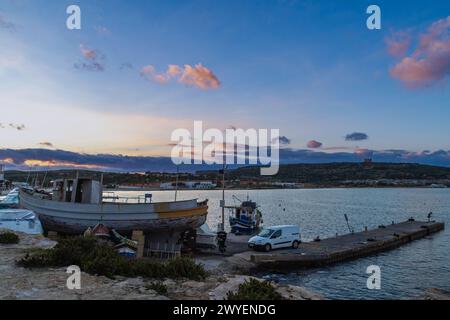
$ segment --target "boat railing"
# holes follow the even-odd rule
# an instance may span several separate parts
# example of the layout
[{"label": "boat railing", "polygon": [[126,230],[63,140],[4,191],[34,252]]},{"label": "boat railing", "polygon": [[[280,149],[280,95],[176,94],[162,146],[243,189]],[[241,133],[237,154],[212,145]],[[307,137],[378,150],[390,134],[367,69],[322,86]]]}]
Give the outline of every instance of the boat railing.
[{"label": "boat railing", "polygon": [[139,204],[144,203],[142,204],[148,203],[152,203],[150,199],[144,195],[145,196],[134,196],[136,197],[124,196],[111,195],[105,194],[107,195],[103,195],[103,199],[105,202],[120,203],[135,203]]}]

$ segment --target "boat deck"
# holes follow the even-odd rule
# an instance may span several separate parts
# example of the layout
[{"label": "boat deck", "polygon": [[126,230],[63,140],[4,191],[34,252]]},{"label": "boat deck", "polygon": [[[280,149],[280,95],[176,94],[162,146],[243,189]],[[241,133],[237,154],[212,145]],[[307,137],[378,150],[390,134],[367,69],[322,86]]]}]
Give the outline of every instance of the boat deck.
[{"label": "boat deck", "polygon": [[[324,239],[318,242],[306,242],[301,244],[298,249],[286,249],[274,250],[270,252],[260,252],[247,250],[233,255],[229,258],[231,263],[240,264],[246,264],[250,266],[266,268],[277,267],[283,266],[284,267],[307,268],[327,265],[343,261],[362,257],[392,249],[442,230],[445,228],[444,223],[432,222],[410,221],[404,222],[380,227],[376,229]],[[247,237],[241,237],[240,242],[244,241]]]}]

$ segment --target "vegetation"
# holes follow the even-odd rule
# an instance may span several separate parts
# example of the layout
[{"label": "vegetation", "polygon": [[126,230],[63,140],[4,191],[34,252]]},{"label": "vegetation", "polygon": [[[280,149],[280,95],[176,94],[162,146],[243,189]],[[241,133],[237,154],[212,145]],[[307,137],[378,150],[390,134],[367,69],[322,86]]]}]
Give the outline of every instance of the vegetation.
[{"label": "vegetation", "polygon": [[165,262],[161,262],[139,259],[141,260],[131,260],[121,256],[115,250],[109,243],[99,240],[94,237],[74,237],[62,239],[54,248],[32,252],[28,254],[17,263],[21,266],[29,268],[52,267],[63,267],[71,265],[77,265],[84,271],[91,274],[102,275],[112,278],[117,275],[128,277],[134,277],[141,276],[147,278],[154,278],[158,279],[167,278],[187,278],[193,280],[200,280],[205,278],[208,274],[202,265],[197,264],[191,259],[182,257]]},{"label": "vegetation", "polygon": [[[297,164],[281,165],[278,174],[268,178],[276,181],[295,182],[319,185],[326,184],[338,184],[347,180],[379,180],[383,179],[404,180],[437,180],[441,179],[446,180],[450,179],[450,168],[415,164],[389,163],[376,163],[366,166],[362,163],[329,163],[325,164]],[[230,179],[242,179],[258,177],[259,171],[259,167],[243,167],[229,172],[228,174]]]},{"label": "vegetation", "polygon": [[0,233],[0,244],[15,244],[19,243],[19,236],[14,233],[7,231],[5,232]]},{"label": "vegetation", "polygon": [[153,290],[159,294],[160,295],[167,295],[168,291],[167,286],[165,285],[160,281],[156,282],[152,282],[149,286],[148,284],[147,289],[149,289]]},{"label": "vegetation", "polygon": [[248,281],[246,281],[240,285],[238,290],[236,293],[228,292],[227,296],[227,300],[280,300],[282,299],[281,295],[277,292],[274,287],[270,282],[266,281],[259,281],[252,278]]}]

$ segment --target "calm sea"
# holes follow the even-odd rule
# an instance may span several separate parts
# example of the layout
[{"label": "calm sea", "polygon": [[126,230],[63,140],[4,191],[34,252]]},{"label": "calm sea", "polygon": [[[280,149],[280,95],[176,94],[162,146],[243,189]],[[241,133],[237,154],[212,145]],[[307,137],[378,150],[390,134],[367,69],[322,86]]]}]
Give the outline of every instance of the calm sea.
[{"label": "calm sea", "polygon": [[[450,224],[450,189],[318,189],[226,191],[226,204],[238,203],[232,196],[243,200],[248,197],[258,203],[263,214],[265,225],[296,224],[301,227],[303,241],[309,241],[318,235],[322,238],[349,232],[343,215],[348,215],[351,226],[357,231],[363,230],[365,226],[375,229],[378,225],[407,220],[411,216],[419,220],[426,220],[427,212],[432,211],[435,219],[446,223],[447,229],[442,232],[406,245],[397,249],[369,257],[342,263],[329,267],[285,274],[263,274],[259,276],[279,282],[303,286],[316,291],[331,299],[399,299],[420,296],[426,288],[440,288],[450,291],[450,233],[448,229]],[[178,191],[178,200],[194,198],[209,199],[210,209],[208,224],[215,230],[220,219],[219,202],[221,198],[221,191]],[[381,269],[381,290],[368,290],[366,284],[367,278],[366,269],[369,265],[378,265]],[[174,200],[174,191],[152,192],[154,201]]]}]

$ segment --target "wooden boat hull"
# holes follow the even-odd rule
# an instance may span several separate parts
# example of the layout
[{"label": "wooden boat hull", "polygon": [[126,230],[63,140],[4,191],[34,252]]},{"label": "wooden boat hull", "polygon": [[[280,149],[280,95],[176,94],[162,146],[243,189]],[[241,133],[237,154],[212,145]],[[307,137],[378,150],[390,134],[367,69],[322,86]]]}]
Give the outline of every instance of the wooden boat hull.
[{"label": "wooden boat hull", "polygon": [[66,234],[82,234],[88,228],[100,223],[111,229],[114,229],[121,233],[128,234],[135,230],[141,230],[147,233],[174,232],[181,232],[193,228],[197,228],[205,223],[208,210],[206,203],[199,204],[196,199],[186,201],[144,204],[107,203],[97,204],[69,203],[43,199],[21,189],[19,198],[21,207],[35,212],[39,219],[45,231],[53,231]]}]

